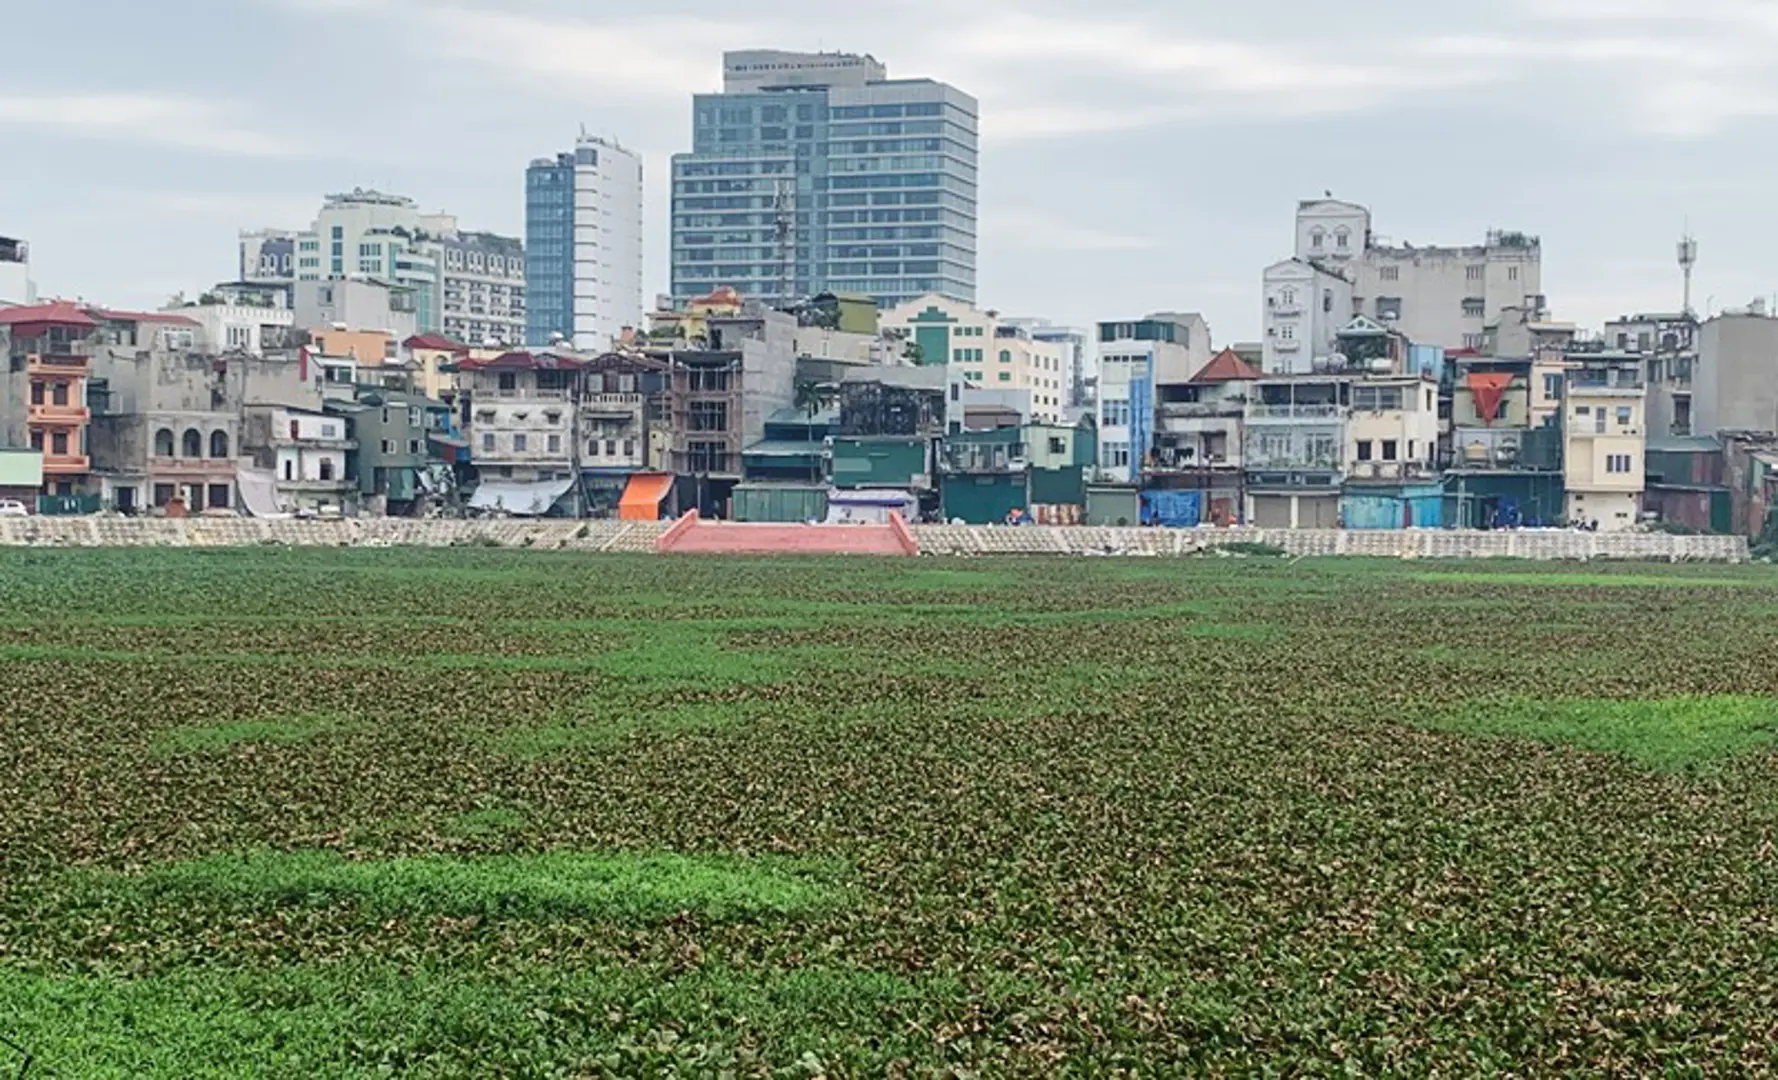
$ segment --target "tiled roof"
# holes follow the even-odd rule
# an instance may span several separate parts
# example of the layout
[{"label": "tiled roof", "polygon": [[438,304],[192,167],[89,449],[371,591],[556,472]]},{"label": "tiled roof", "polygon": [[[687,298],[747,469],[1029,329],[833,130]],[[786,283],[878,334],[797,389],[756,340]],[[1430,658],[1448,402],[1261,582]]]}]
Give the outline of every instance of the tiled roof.
[{"label": "tiled roof", "polygon": [[1261,378],[1262,374],[1244,361],[1231,349],[1225,349],[1219,353],[1200,371],[1190,381],[1199,383],[1212,382],[1248,381]]},{"label": "tiled roof", "polygon": [[495,369],[524,370],[564,370],[577,371],[587,367],[587,361],[575,357],[546,352],[530,352],[521,350],[508,352],[489,360],[466,359],[460,362],[459,369],[469,371]]},{"label": "tiled roof", "polygon": [[403,343],[404,347],[459,353],[467,353],[469,350],[467,346],[441,334],[429,333],[411,336]]},{"label": "tiled roof", "polygon": [[42,324],[87,327],[97,327],[96,321],[80,309],[74,302],[59,300],[41,304],[13,307],[0,307],[0,325]]}]

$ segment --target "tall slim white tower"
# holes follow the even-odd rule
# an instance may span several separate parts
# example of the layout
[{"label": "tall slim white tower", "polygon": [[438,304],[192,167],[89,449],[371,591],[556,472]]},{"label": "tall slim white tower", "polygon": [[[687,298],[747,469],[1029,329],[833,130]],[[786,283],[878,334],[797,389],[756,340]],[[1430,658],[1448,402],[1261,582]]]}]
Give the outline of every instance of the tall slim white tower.
[{"label": "tall slim white tower", "polygon": [[1692,296],[1693,271],[1698,257],[1698,242],[1689,234],[1689,229],[1678,244],[1678,260],[1683,273],[1684,285],[1682,313],[1690,315],[1693,311]]}]

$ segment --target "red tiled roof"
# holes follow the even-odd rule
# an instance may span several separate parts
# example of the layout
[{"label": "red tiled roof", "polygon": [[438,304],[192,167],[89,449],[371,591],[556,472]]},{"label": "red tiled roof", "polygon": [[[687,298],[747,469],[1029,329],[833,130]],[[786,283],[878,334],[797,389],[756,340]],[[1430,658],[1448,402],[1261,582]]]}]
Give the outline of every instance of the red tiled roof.
[{"label": "red tiled roof", "polygon": [[1213,382],[1250,381],[1262,378],[1262,373],[1243,361],[1232,349],[1224,349],[1189,381],[1198,383]]},{"label": "red tiled roof", "polygon": [[201,323],[188,317],[174,313],[158,313],[121,311],[92,307],[85,309],[92,316],[101,320],[123,322],[155,322],[196,327]]},{"label": "red tiled roof", "polygon": [[58,300],[42,304],[14,307],[0,307],[0,325],[51,325],[89,327],[95,327],[99,324],[71,301]]},{"label": "red tiled roof", "polygon": [[582,370],[587,366],[587,362],[578,358],[546,352],[534,353],[520,350],[508,352],[489,360],[466,359],[460,362],[459,369],[470,371],[492,369],[530,370]]},{"label": "red tiled roof", "polygon": [[412,336],[403,342],[403,346],[410,349],[415,348],[456,353],[467,353],[469,347],[441,334],[427,333]]}]

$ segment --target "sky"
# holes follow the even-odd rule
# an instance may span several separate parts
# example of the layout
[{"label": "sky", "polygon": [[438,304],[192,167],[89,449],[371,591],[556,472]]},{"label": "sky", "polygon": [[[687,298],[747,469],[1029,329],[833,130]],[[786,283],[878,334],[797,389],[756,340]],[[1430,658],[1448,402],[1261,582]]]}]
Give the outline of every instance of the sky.
[{"label": "sky", "polygon": [[325,193],[372,186],[457,215],[464,227],[522,235],[525,163],[570,147],[581,125],[640,150],[646,163],[648,298],[667,287],[668,157],[690,147],[691,93],[719,90],[723,49],[774,48],[871,52],[897,77],[934,76],[981,100],[979,306],[1080,326],[1162,310],[1203,312],[1219,344],[1258,336],[1262,268],[1290,254],[1295,201],[1327,192],[1370,206],[1377,233],[1417,244],[1476,243],[1490,227],[1542,236],[1545,287],[1555,316],[1591,327],[1627,311],[1675,309],[1681,300],[1674,245],[1687,224],[1701,244],[1695,303],[1720,308],[1778,292],[1767,194],[1778,189],[1778,2],[1752,0],[1272,0],[1263,5],[1181,0],[891,0],[737,0],[726,5],[650,0],[4,0],[8,63],[0,67],[0,233],[29,239],[40,292],[142,308],[235,276],[238,229],[307,226]]}]

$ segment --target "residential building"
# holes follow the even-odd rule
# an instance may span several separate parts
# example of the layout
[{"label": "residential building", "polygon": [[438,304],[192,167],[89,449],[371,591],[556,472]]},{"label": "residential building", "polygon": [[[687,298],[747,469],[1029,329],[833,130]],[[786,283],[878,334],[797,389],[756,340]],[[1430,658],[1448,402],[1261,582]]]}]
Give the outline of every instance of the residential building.
[{"label": "residential building", "polygon": [[994,524],[1006,521],[1016,513],[1028,514],[1040,523],[1077,524],[1085,518],[1086,489],[1094,458],[1094,434],[1091,425],[1028,424],[1022,426],[946,435],[940,449],[942,513],[946,520],[960,520],[970,524]]},{"label": "residential building", "polygon": [[588,135],[583,131],[572,151],[532,161],[526,172],[526,272],[529,289],[525,341],[534,348],[563,342],[584,353],[609,350],[617,344],[626,328],[640,328],[643,315],[643,174],[640,156],[609,139]]},{"label": "residential building", "polygon": [[1304,374],[1340,366],[1334,359],[1337,332],[1355,315],[1352,282],[1342,273],[1323,263],[1299,256],[1276,263],[1265,270],[1263,278],[1264,309],[1262,315],[1264,332],[1262,370],[1269,374]]},{"label": "residential building", "polygon": [[412,292],[415,325],[411,332],[445,332],[464,340],[516,342],[525,324],[525,261],[520,241],[489,233],[461,231],[454,215],[422,212],[414,199],[361,188],[327,197],[310,228],[299,231],[264,229],[240,233],[241,281],[289,290],[295,283],[360,279],[380,281]]},{"label": "residential building", "polygon": [[243,448],[258,470],[271,472],[277,513],[344,513],[358,507],[358,482],[352,467],[358,444],[351,438],[347,418],[324,411],[287,406],[247,405],[243,411]]},{"label": "residential building", "polygon": [[1635,354],[1602,351],[1568,353],[1564,392],[1564,465],[1568,520],[1595,523],[1600,531],[1622,531],[1635,527],[1640,519],[1645,481],[1646,439],[1646,370],[1643,359]]},{"label": "residential building", "polygon": [[356,450],[355,472],[359,499],[368,513],[413,517],[428,501],[430,495],[444,495],[449,489],[450,470],[444,467],[434,439],[460,440],[448,405],[419,393],[362,386],[353,401],[326,401],[324,411],[347,421],[346,433]]},{"label": "residential building", "polygon": [[[245,404],[283,404],[320,408],[323,373],[300,348],[262,356],[216,350],[202,339],[203,329],[181,312],[131,313],[88,309],[101,324],[99,344],[94,347],[88,397],[92,411],[90,438],[94,493],[105,507],[132,513],[168,508],[176,502],[187,512],[245,509],[241,472],[244,460],[242,414]],[[271,472],[263,474],[269,494]]]},{"label": "residential building", "polygon": [[1003,320],[1008,324],[1026,329],[1033,340],[1057,346],[1061,349],[1064,377],[1063,406],[1080,409],[1093,404],[1088,392],[1090,386],[1095,384],[1096,364],[1095,335],[1085,330],[1054,325],[1048,318],[1023,317]]},{"label": "residential building", "polygon": [[973,97],[934,79],[890,79],[884,64],[868,56],[762,50],[725,53],[723,93],[694,96],[692,151],[674,156],[672,167],[671,287],[674,300],[685,301],[726,283],[777,308],[825,291],[870,295],[886,310],[931,293],[967,304],[976,296],[978,105]]},{"label": "residential building", "polygon": [[[1651,433],[1647,442],[1645,472],[1644,518],[1714,534],[1734,534],[1734,510],[1737,491],[1730,488],[1727,478],[1725,441],[1713,436],[1665,436]],[[1655,387],[1650,383],[1650,413],[1652,418]]]},{"label": "residential building", "polygon": [[[1697,367],[1700,326],[1694,314],[1682,313],[1632,314],[1605,325],[1604,338],[1607,347],[1644,356],[1648,389],[1648,428],[1650,440],[1688,437],[1692,432],[1694,376]],[[1773,410],[1773,424],[1778,426],[1778,409]],[[1770,371],[1778,376],[1778,362]]]},{"label": "residential building", "polygon": [[1437,380],[1413,371],[1397,374],[1361,375],[1350,385],[1340,517],[1342,527],[1357,529],[1426,528],[1443,526],[1444,491],[1439,460],[1439,397]]},{"label": "residential building", "polygon": [[913,343],[912,355],[922,364],[947,364],[949,381],[964,389],[1028,392],[1030,404],[1023,421],[1052,423],[1061,421],[1067,395],[1064,349],[1055,341],[1037,341],[1025,327],[1001,319],[997,312],[981,310],[969,304],[936,294],[928,294],[882,313],[882,326]]},{"label": "residential building", "polygon": [[456,398],[456,370],[459,363],[470,355],[470,347],[443,335],[417,335],[408,338],[401,343],[399,354],[414,374],[414,388],[428,398],[454,404]]},{"label": "residential building", "polygon": [[397,343],[418,334],[417,293],[412,289],[378,280],[344,280],[298,281],[293,288],[295,326],[313,332],[373,332]]},{"label": "residential building", "polygon": [[1394,326],[1414,342],[1451,349],[1482,348],[1484,332],[1508,306],[1543,307],[1540,239],[1510,230],[1489,231],[1481,244],[1457,246],[1421,246],[1392,243],[1373,233],[1370,210],[1360,205],[1326,198],[1299,202],[1295,231],[1295,258],[1321,264],[1343,275],[1353,286],[1351,315],[1364,314]]},{"label": "residential building", "polygon": [[1170,383],[1159,387],[1153,450],[1142,473],[1144,492],[1144,521],[1189,528],[1205,521],[1226,525],[1239,523],[1245,510],[1243,451],[1246,408],[1253,385],[1263,374],[1240,359],[1231,349],[1224,349],[1186,383]]},{"label": "residential building", "polygon": [[[1562,468],[1563,441],[1559,410],[1566,369],[1558,365],[1552,370],[1531,355],[1461,356],[1455,359],[1451,447],[1443,462],[1448,524],[1461,528],[1490,528],[1555,525],[1567,515]],[[1544,379],[1557,381],[1553,393]],[[1555,412],[1544,404],[1554,400]]]},{"label": "residential building", "polygon": [[437,241],[441,288],[441,317],[438,323],[443,334],[456,340],[494,346],[512,346],[526,341],[528,262],[523,241],[489,232],[464,231],[446,234]]},{"label": "residential building", "polygon": [[86,388],[92,373],[92,353],[100,340],[98,321],[71,302],[57,301],[43,304],[0,308],[0,343],[8,360],[0,387],[0,447],[37,450],[42,454],[43,494],[65,496],[87,493],[90,469],[88,442],[89,410]]},{"label": "residential building", "polygon": [[627,502],[632,508],[652,495],[653,511],[647,514],[649,521],[659,516],[660,504],[672,487],[671,436],[668,407],[669,363],[661,358],[633,352],[609,352],[589,359],[584,370],[581,400],[583,451],[580,474],[589,514],[596,517],[617,516]]},{"label": "residential building", "polygon": [[935,441],[945,432],[947,386],[942,369],[926,366],[865,368],[845,371],[837,389],[838,419],[830,434],[828,456],[829,480],[839,490],[886,489],[912,492],[925,509],[935,509],[938,489],[934,458]]},{"label": "residential building", "polygon": [[1353,375],[1344,372],[1300,375],[1267,375],[1252,384],[1244,420],[1243,464],[1246,470],[1246,523],[1268,528],[1337,528],[1340,524],[1341,487],[1345,479],[1349,436],[1347,417]]},{"label": "residential building", "polygon": [[751,304],[737,314],[707,318],[705,348],[668,351],[670,383],[669,410],[672,437],[670,457],[681,509],[696,508],[707,516],[724,514],[734,485],[743,479],[742,450],[765,440],[767,420],[793,407],[797,364],[794,349],[796,318]]},{"label": "residential building", "polygon": [[1099,323],[1098,331],[1100,366],[1096,423],[1100,444],[1097,461],[1101,478],[1120,483],[1140,482],[1143,465],[1153,447],[1156,401],[1160,385],[1185,385],[1208,365],[1212,357],[1209,327],[1200,314],[1157,313],[1136,321]]},{"label": "residential building", "polygon": [[36,287],[30,276],[29,246],[25,241],[0,235],[0,307],[31,305],[36,303]]},{"label": "residential building", "polygon": [[591,435],[583,430],[579,413],[579,400],[588,358],[565,352],[512,351],[487,360],[472,357],[459,362],[459,392],[466,400],[470,448],[480,479],[468,505],[477,510],[541,517],[555,509],[575,517],[582,512],[578,481],[580,440]]},{"label": "residential building", "polygon": [[176,300],[162,309],[162,313],[180,316],[196,324],[198,346],[213,353],[238,352],[259,356],[291,345],[296,314],[289,304],[289,289],[238,282],[218,285],[203,294],[194,302]]},{"label": "residential building", "polygon": [[1694,374],[1691,401],[1691,432],[1700,436],[1732,432],[1778,432],[1778,317],[1773,317],[1761,301],[1747,307],[1729,309],[1706,321],[1699,330],[1698,360]]}]

